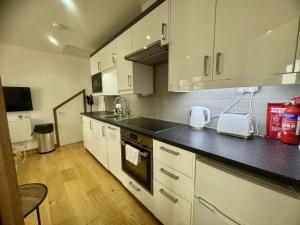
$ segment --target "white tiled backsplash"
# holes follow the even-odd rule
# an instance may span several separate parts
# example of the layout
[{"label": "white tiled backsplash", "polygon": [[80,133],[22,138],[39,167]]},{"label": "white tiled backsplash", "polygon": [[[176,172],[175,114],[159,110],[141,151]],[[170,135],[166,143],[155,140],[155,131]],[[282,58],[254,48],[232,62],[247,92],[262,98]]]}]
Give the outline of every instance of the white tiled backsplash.
[{"label": "white tiled backsplash", "polygon": [[[212,116],[216,116],[236,99],[240,95],[236,92],[236,88],[216,89],[202,90],[192,91],[188,93],[175,93],[167,91],[168,83],[168,71],[167,64],[163,64],[155,67],[155,88],[154,95],[145,97],[133,95],[124,96],[128,101],[131,114],[134,115],[165,120],[183,123],[188,123],[190,107],[196,105],[204,106],[210,109]],[[259,135],[265,135],[266,106],[268,102],[285,102],[295,96],[300,96],[300,85],[289,85],[287,86],[270,86],[260,87],[259,92],[254,96],[253,107],[259,122]],[[245,95],[242,99],[231,111],[244,112],[249,112],[249,105],[250,95]],[[106,110],[112,110],[114,97],[108,97],[106,100]],[[217,119],[213,119],[209,125],[209,126],[216,129]]]}]

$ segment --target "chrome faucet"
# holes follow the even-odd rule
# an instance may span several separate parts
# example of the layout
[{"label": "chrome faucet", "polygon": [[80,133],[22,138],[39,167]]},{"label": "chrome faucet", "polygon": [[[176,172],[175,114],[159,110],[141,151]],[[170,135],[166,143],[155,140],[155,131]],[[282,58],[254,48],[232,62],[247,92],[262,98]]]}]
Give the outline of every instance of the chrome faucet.
[{"label": "chrome faucet", "polygon": [[[121,113],[122,115],[129,116],[129,110],[128,103],[126,99],[127,98],[121,97],[123,96],[119,96],[117,97],[116,97],[114,101],[114,105],[118,104],[117,103],[121,104],[121,112],[117,112],[117,113]],[[123,107],[122,100],[124,104],[125,102],[125,106],[123,109]]]}]

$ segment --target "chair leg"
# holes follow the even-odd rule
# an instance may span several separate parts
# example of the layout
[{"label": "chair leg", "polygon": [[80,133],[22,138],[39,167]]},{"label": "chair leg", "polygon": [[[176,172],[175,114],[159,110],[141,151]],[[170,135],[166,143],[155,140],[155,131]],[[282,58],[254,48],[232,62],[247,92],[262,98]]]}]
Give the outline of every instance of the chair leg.
[{"label": "chair leg", "polygon": [[36,211],[37,215],[38,225],[41,225],[41,221],[40,216],[39,207],[37,207]]}]

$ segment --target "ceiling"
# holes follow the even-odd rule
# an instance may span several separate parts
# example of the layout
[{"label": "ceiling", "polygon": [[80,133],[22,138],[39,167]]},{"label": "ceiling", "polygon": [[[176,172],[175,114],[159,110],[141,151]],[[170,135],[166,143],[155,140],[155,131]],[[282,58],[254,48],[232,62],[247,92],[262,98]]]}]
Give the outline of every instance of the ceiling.
[{"label": "ceiling", "polygon": [[[0,43],[5,43],[48,52],[86,57],[99,46],[141,12],[141,7],[148,0],[0,0]],[[57,22],[56,28],[52,24]]]}]

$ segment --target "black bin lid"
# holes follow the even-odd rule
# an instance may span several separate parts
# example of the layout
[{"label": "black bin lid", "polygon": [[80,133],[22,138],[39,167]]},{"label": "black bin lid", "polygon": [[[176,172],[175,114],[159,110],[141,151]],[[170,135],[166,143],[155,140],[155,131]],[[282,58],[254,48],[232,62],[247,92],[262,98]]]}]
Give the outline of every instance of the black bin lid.
[{"label": "black bin lid", "polygon": [[45,124],[41,124],[35,125],[34,130],[34,132],[42,134],[49,133],[53,132],[54,128],[52,123],[49,123]]}]

